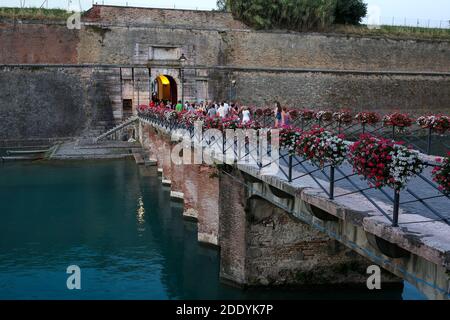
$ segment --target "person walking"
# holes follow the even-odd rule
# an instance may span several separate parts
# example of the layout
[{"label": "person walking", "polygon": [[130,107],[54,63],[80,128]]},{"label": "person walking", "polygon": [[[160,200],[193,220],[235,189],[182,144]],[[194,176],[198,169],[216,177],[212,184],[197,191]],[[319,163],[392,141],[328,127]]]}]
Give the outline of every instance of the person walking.
[{"label": "person walking", "polygon": [[222,103],[225,109],[225,117],[230,117],[231,115],[231,108],[229,104],[225,101]]},{"label": "person walking", "polygon": [[208,109],[207,114],[210,118],[215,118],[217,114],[217,112],[214,106],[211,105]]},{"label": "person walking", "polygon": [[179,100],[175,108],[176,110],[176,112],[182,112],[183,110],[183,105],[181,101],[182,100]]},{"label": "person walking", "polygon": [[245,124],[249,123],[251,120],[250,116],[250,112],[247,107],[244,107],[244,110],[242,112],[243,120],[242,118],[242,123]]},{"label": "person walking", "polygon": [[223,119],[227,117],[227,111],[223,103],[220,103],[220,106],[217,111],[220,117]]},{"label": "person walking", "polygon": [[275,128],[279,128],[282,124],[282,109],[281,105],[278,101],[274,103],[276,107],[274,114],[275,112]]}]

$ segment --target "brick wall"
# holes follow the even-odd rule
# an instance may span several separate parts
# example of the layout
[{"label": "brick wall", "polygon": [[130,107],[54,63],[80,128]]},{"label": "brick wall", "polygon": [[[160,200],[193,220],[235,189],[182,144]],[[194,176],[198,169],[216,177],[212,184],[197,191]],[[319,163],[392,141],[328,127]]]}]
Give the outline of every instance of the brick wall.
[{"label": "brick wall", "polygon": [[201,28],[224,29],[243,29],[248,27],[238,21],[234,20],[231,14],[227,13],[208,11],[159,9],[155,8],[143,8],[94,5],[84,16],[85,21],[119,24],[153,24],[169,26],[180,26]]},{"label": "brick wall", "polygon": [[177,164],[171,160],[170,156],[173,152],[174,143],[170,141],[170,137],[166,134],[146,124],[143,129],[144,138],[142,140],[149,157],[156,158],[158,162],[158,168],[163,169],[163,179],[171,181],[171,192],[183,193],[184,199],[184,208],[185,216],[196,217],[198,221],[198,240],[203,243],[215,245],[218,245],[219,231],[219,185],[218,172],[216,168],[211,166],[190,164]]},{"label": "brick wall", "polygon": [[79,39],[79,31],[66,29],[65,25],[53,24],[22,24],[0,23],[0,64],[30,63],[77,63],[77,46]]},{"label": "brick wall", "polygon": [[247,244],[247,238],[246,229],[247,225],[245,212],[246,200],[246,191],[243,185],[235,180],[232,176],[224,174],[220,174],[220,186],[219,211],[220,217],[219,236],[221,248],[220,255],[220,276],[223,281],[243,285],[247,284],[246,256]]}]

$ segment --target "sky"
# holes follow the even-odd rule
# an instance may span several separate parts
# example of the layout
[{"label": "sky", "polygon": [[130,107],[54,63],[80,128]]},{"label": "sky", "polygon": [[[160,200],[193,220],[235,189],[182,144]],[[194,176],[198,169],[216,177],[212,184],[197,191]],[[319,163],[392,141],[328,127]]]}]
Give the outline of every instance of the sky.
[{"label": "sky", "polygon": [[[441,20],[450,21],[450,0],[364,0],[371,6],[378,6],[383,22],[390,21],[395,17],[394,23],[404,22],[406,20],[409,24],[413,20],[421,19],[426,20]],[[47,0],[49,8],[68,8],[68,1],[72,1],[72,6],[79,7],[80,1],[82,10],[86,10],[91,7],[93,2],[100,4],[123,5],[148,7],[158,7],[192,9],[207,10],[216,8],[216,0]],[[0,6],[20,6],[20,3],[24,1],[26,6],[31,6],[40,7],[45,0],[0,0]]]}]

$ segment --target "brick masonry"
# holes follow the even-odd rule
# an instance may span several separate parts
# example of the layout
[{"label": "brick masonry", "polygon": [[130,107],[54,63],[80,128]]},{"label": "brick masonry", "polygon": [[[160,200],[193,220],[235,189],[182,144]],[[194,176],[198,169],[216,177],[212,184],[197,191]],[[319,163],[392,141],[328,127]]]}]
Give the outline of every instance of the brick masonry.
[{"label": "brick masonry", "polygon": [[77,63],[78,59],[77,47],[80,39],[80,34],[78,30],[68,30],[63,24],[40,24],[2,23],[0,20],[0,41],[1,45],[0,52],[0,64],[31,63]]},{"label": "brick masonry", "polygon": [[[220,213],[221,278],[225,281],[247,286],[284,286],[288,285],[307,286],[335,285],[340,286],[365,286],[367,278],[366,269],[372,263],[324,234],[297,220],[286,212],[267,201],[258,197],[249,198],[245,181],[238,170],[220,174]],[[398,283],[399,279],[387,273],[383,273],[383,283]]]},{"label": "brick masonry", "polygon": [[[94,81],[100,81],[90,90],[84,89],[83,97],[95,103],[106,104],[112,109],[113,119],[116,123],[123,120],[122,99],[133,99],[133,108],[147,101],[152,81],[160,74],[170,74],[178,83],[178,98],[181,98],[180,64],[176,60],[181,52],[189,59],[184,66],[184,92],[186,100],[236,100],[244,104],[267,105],[277,99],[288,106],[318,108],[347,108],[356,110],[369,109],[384,112],[396,110],[416,113],[449,113],[450,109],[450,41],[442,41],[349,36],[332,34],[252,31],[227,13],[184,10],[146,9],[95,5],[86,15],[81,30],[68,30],[64,22],[24,21],[20,24],[6,20],[0,21],[0,64],[70,64],[86,71],[71,71],[68,66],[54,68],[52,79],[41,78],[40,82],[45,82],[54,89],[33,93],[33,100],[58,101],[58,106],[72,106],[78,103],[84,80],[77,84],[73,78],[63,80],[71,74],[95,72]],[[5,87],[13,74],[22,73],[23,80],[15,82],[17,90],[8,90],[9,108],[19,111],[36,73],[33,67],[16,70],[1,68],[0,84]],[[48,129],[44,126],[41,132],[20,130],[20,136],[31,138],[36,134],[48,138],[68,133]],[[49,114],[62,113],[67,119],[73,116],[70,108],[55,110],[56,106],[42,102],[41,112]],[[9,125],[4,131],[17,133],[16,116],[4,111],[3,121]],[[152,54],[154,50],[166,51],[170,59],[160,60]],[[67,82],[72,82],[73,94],[67,94]],[[409,72],[414,74],[388,74],[384,71],[395,72]],[[37,118],[27,115],[22,121]],[[368,71],[382,73],[376,74],[360,74]],[[282,68],[266,71],[260,68]],[[69,134],[79,134],[79,128]],[[231,86],[232,80],[236,80],[236,87]],[[90,122],[92,117],[88,115],[85,121]],[[332,73],[336,71],[346,71],[346,73]],[[45,117],[37,122],[46,122]],[[1,134],[0,139],[9,138]],[[25,127],[34,125],[26,122]],[[317,71],[306,72],[309,68]],[[439,75],[428,73],[446,73]],[[32,109],[28,106],[22,110]]]},{"label": "brick masonry", "polygon": [[179,165],[172,162],[170,156],[175,143],[171,141],[170,137],[163,133],[159,130],[149,126],[145,126],[141,129],[144,137],[142,141],[144,148],[147,152],[147,156],[156,158],[158,162],[158,167],[162,169],[162,180],[171,180],[171,191],[183,194],[184,209],[185,215],[190,218],[196,218],[198,221],[198,240],[203,243],[217,246],[219,243],[219,177],[217,168],[203,165],[197,165],[193,164],[189,165]]}]

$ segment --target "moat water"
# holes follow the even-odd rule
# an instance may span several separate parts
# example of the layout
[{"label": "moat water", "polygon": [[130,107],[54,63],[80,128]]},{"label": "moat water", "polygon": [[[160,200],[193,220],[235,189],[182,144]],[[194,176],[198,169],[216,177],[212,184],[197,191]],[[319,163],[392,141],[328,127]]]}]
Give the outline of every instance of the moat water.
[{"label": "moat water", "polygon": [[[242,290],[221,284],[219,280],[219,254],[217,250],[197,244],[197,224],[182,219],[182,205],[170,201],[169,189],[162,187],[160,179],[157,175],[136,166],[133,161],[108,161],[86,162],[56,162],[10,163],[0,164],[0,299],[420,299],[424,298],[407,283],[404,290],[384,290],[378,291],[323,288],[319,290],[263,289]],[[81,269],[81,290],[68,290],[66,284],[68,276],[66,270],[69,265],[78,265]]]}]

